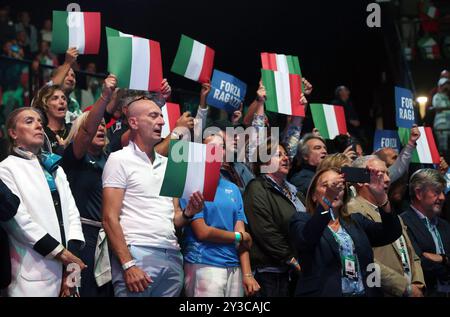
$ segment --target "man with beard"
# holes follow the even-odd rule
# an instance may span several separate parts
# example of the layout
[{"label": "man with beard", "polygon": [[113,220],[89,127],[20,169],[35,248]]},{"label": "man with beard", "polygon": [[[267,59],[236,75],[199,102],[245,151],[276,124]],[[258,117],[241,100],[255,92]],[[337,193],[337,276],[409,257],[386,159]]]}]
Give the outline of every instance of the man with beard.
[{"label": "man with beard", "polygon": [[410,181],[409,189],[411,200],[410,208],[400,215],[406,225],[408,234],[414,247],[416,253],[420,258],[427,288],[426,295],[431,296],[450,296],[450,264],[448,257],[450,254],[450,227],[449,223],[439,217],[445,198],[443,191],[446,185],[444,178],[437,170],[431,169],[422,169],[417,171],[411,176]]}]

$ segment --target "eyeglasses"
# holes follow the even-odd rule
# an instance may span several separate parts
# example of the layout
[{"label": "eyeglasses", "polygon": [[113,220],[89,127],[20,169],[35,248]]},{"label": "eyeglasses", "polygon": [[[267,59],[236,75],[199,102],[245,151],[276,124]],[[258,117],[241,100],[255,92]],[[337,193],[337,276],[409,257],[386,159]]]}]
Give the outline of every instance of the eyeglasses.
[{"label": "eyeglasses", "polygon": [[147,100],[152,101],[157,104],[160,108],[164,106],[166,102],[164,97],[159,93],[149,93],[147,94],[141,95],[141,96],[134,99],[127,103],[126,107],[129,107],[131,104],[140,100]]}]

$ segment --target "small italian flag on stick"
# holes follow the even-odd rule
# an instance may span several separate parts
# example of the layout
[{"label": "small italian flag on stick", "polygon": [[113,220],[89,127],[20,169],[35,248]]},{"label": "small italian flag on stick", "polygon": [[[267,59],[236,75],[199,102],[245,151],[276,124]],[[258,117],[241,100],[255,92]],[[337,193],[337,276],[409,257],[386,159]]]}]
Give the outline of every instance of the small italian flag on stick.
[{"label": "small italian flag on stick", "polygon": [[199,42],[187,36],[182,35],[176,56],[172,66],[171,71],[182,76],[201,83],[209,82],[212,74],[215,53],[214,50]]},{"label": "small italian flag on stick", "polygon": [[[430,164],[440,164],[440,155],[437,148],[433,135],[431,127],[424,127],[422,126],[418,128],[421,134],[420,138],[417,141],[417,146],[412,155],[411,162],[415,163]],[[406,128],[399,128],[398,132],[401,141],[404,146],[408,143],[410,136],[410,129]]]},{"label": "small italian flag on stick", "polygon": [[205,144],[183,141],[172,140],[170,145],[167,165],[163,181],[160,192],[160,196],[177,197],[184,198],[188,200],[193,193],[197,191],[201,191],[206,201],[213,201],[214,199],[220,175],[220,168],[223,156],[222,149],[213,144]]},{"label": "small italian flag on stick", "polygon": [[148,91],[160,91],[161,85],[163,78],[162,69],[161,52],[159,42],[154,41],[138,37],[113,37],[109,36],[107,39],[108,49],[108,72],[115,74],[118,78],[118,87],[125,88]]},{"label": "small italian flag on stick", "polygon": [[101,20],[101,14],[98,12],[83,12],[53,11],[52,41],[51,46],[52,52],[57,53],[65,53],[69,47],[76,47],[80,54],[98,54],[100,46]]},{"label": "small italian flag on stick", "polygon": [[168,136],[175,127],[178,119],[181,116],[180,107],[178,104],[172,103],[166,103],[161,109],[165,123],[162,129],[161,133],[161,137],[164,138]]},{"label": "small italian flag on stick", "polygon": [[338,135],[347,134],[347,128],[346,124],[344,108],[342,106],[325,104],[310,104],[310,107],[313,119],[314,125],[319,131],[321,135],[324,139],[334,139]]},{"label": "small italian flag on stick", "polygon": [[263,84],[266,90],[266,99],[265,104],[268,111],[280,113],[288,115],[299,116],[304,117],[305,115],[304,105],[301,104],[300,100],[302,88],[300,75],[283,72],[262,69],[261,71]]}]

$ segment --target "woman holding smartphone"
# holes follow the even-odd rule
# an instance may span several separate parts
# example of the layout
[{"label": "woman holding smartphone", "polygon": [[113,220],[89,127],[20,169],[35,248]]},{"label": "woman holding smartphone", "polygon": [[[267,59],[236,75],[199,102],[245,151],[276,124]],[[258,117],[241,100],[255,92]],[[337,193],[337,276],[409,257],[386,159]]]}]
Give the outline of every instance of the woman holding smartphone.
[{"label": "woman holding smartphone", "polygon": [[290,236],[299,254],[299,263],[302,269],[302,274],[298,281],[296,292],[296,296],[354,297],[381,296],[380,290],[375,283],[371,285],[370,273],[376,273],[373,256],[372,247],[381,246],[394,242],[402,233],[398,217],[392,214],[388,198],[384,186],[384,173],[374,170],[370,170],[370,190],[376,199],[379,211],[382,219],[382,223],[374,223],[358,213],[349,215],[347,211],[348,190],[345,184],[344,177],[337,168],[327,168],[318,172],[313,179],[308,191],[306,202],[307,213],[295,213],[290,222]]}]

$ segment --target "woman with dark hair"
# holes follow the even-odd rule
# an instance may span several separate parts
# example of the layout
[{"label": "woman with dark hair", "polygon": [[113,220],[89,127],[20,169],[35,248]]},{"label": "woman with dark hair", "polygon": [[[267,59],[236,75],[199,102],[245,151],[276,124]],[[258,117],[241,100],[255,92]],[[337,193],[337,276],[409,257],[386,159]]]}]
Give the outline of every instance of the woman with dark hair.
[{"label": "woman with dark hair", "polygon": [[39,296],[54,297],[59,295],[70,296],[71,292],[70,288],[77,285],[67,285],[65,277],[69,276],[64,267],[73,263],[82,271],[86,265],[69,250],[77,251],[84,243],[79,214],[63,169],[58,166],[59,156],[50,153],[42,152],[41,148],[44,142],[44,134],[41,116],[36,109],[24,107],[15,110],[9,115],[6,126],[11,146],[11,154],[0,163],[0,178],[20,200],[20,205],[14,218],[5,223],[4,227],[10,239],[11,267],[12,280],[7,290],[7,296]]},{"label": "woman with dark hair", "polygon": [[369,220],[359,213],[348,215],[347,210],[348,192],[343,176],[338,169],[332,168],[321,169],[314,177],[307,193],[306,205],[307,213],[296,213],[291,219],[289,233],[292,241],[297,249],[302,270],[302,274],[297,283],[296,296],[314,296],[335,297],[346,296],[351,297],[382,296],[379,285],[379,277],[374,263],[372,247],[382,246],[393,242],[400,236],[402,231],[398,217],[393,215],[384,186],[384,176],[382,172],[371,170],[371,180],[369,187],[376,200],[382,223],[376,223]]},{"label": "woman with dark hair", "polygon": [[62,155],[64,151],[65,140],[68,136],[71,128],[71,124],[66,122],[65,118],[67,111],[67,99],[61,87],[57,85],[47,85],[42,88],[39,91],[33,102],[32,106],[40,111],[44,119],[44,128],[46,139],[46,143],[44,143],[48,150],[59,155]]},{"label": "woman with dark hair", "polygon": [[[280,144],[273,144],[270,140],[265,144],[259,147],[257,151],[257,161],[255,168],[256,178],[247,185],[244,195],[244,209],[247,217],[250,234],[253,238],[253,245],[250,252],[251,263],[255,271],[255,278],[261,287],[260,295],[267,297],[284,297],[289,296],[290,282],[290,273],[294,279],[296,274],[300,270],[296,258],[296,253],[289,240],[288,229],[290,218],[296,213],[305,212],[305,207],[301,200],[301,196],[293,185],[289,183],[286,179],[290,166],[290,162],[286,148]],[[268,152],[272,153],[269,159],[262,160],[262,154],[269,156]]]}]

